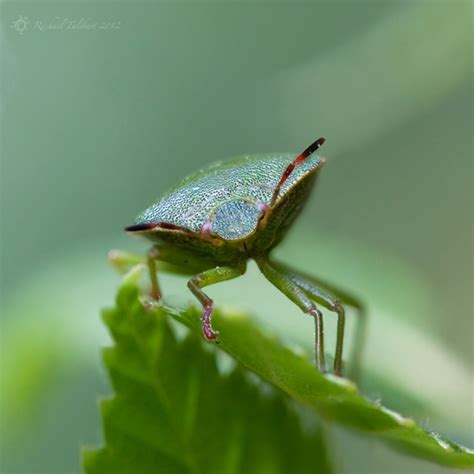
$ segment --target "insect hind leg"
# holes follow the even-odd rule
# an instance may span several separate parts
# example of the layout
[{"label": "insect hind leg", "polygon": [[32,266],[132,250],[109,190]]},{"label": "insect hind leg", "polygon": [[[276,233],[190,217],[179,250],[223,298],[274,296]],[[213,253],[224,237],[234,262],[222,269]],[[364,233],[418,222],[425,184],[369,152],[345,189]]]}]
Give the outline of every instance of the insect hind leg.
[{"label": "insect hind leg", "polygon": [[360,376],[360,367],[367,322],[366,309],[362,302],[356,297],[345,291],[316,277],[307,275],[293,269],[287,265],[279,262],[273,262],[273,265],[288,272],[293,282],[299,286],[305,293],[328,309],[337,313],[338,317],[337,337],[336,348],[335,363],[336,365],[336,357],[342,366],[342,354],[345,319],[345,313],[344,308],[341,303],[356,309],[358,318],[352,353],[350,357],[351,362],[350,373],[350,377],[354,380],[358,380]]},{"label": "insect hind leg", "polygon": [[292,280],[292,275],[283,268],[279,268],[265,258],[258,258],[256,261],[259,268],[265,277],[278,289],[305,312],[314,318],[316,330],[315,335],[315,362],[317,367],[322,374],[326,372],[325,362],[324,343],[323,318],[322,314],[313,301],[308,296],[304,290]]}]

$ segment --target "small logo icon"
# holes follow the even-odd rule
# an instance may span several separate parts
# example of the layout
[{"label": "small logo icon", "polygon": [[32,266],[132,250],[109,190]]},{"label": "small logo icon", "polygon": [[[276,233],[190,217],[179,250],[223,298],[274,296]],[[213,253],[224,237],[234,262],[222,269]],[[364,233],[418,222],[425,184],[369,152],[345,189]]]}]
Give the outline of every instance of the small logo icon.
[{"label": "small logo icon", "polygon": [[18,19],[14,21],[11,25],[11,28],[15,29],[21,36],[24,32],[24,31],[28,30],[28,26],[30,23],[29,19],[25,16],[19,15]]}]

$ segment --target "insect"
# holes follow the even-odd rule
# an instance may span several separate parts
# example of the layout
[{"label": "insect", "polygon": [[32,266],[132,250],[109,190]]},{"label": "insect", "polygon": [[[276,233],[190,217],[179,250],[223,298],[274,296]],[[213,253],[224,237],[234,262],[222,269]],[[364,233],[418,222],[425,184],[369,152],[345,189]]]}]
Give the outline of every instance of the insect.
[{"label": "insect", "polygon": [[320,372],[326,372],[322,311],[316,305],[320,305],[337,314],[337,336],[334,361],[334,374],[341,376],[345,319],[343,303],[362,308],[356,298],[315,278],[304,275],[285,264],[272,259],[269,254],[281,241],[306,201],[325,160],[314,153],[325,142],[325,138],[319,138],[295,158],[288,154],[273,154],[243,157],[235,160],[216,164],[187,178],[138,216],[134,224],[124,228],[129,233],[144,236],[154,243],[147,256],[151,285],[151,298],[161,300],[161,291],[158,283],[156,261],[164,262],[168,270],[193,275],[188,282],[188,287],[202,305],[203,311],[201,320],[204,337],[210,341],[217,340],[218,334],[212,324],[213,300],[203,291],[204,287],[240,276],[245,272],[247,259],[254,259],[264,276],[293,302],[315,319],[315,360]]}]

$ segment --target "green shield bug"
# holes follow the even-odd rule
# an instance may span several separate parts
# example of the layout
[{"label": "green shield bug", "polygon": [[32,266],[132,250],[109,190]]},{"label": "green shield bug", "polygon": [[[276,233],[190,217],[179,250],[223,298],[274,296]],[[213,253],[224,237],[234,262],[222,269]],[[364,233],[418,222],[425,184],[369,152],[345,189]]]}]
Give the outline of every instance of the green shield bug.
[{"label": "green shield bug", "polygon": [[127,232],[144,236],[155,243],[147,256],[151,282],[151,295],[156,301],[161,298],[156,269],[156,261],[166,262],[167,268],[192,275],[187,286],[203,306],[202,329],[206,340],[215,340],[218,335],[212,325],[213,302],[202,289],[209,285],[244,275],[247,259],[254,259],[265,277],[306,313],[314,317],[316,329],[316,364],[321,372],[325,372],[325,363],[322,312],[317,308],[318,304],[337,314],[337,336],[334,363],[334,373],[341,376],[345,315],[342,303],[361,309],[361,305],[354,297],[315,278],[304,275],[269,257],[271,251],[285,236],[287,230],[301,210],[325,161],[314,153],[326,140],[319,138],[295,158],[287,154],[273,154],[244,157],[230,161],[216,164],[187,178],[138,216],[134,224],[125,228]]}]

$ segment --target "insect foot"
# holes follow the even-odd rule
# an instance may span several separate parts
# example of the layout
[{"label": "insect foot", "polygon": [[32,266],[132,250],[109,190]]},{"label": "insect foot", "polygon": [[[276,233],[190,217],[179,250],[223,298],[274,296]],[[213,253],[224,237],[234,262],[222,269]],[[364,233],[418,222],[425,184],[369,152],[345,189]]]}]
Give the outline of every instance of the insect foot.
[{"label": "insect foot", "polygon": [[158,307],[161,303],[161,299],[157,299],[152,296],[147,296],[143,298],[141,302],[143,306],[146,310],[150,310],[150,311]]},{"label": "insect foot", "polygon": [[206,303],[203,314],[201,320],[203,334],[208,341],[215,341],[220,333],[214,330],[212,326],[212,322],[211,318],[213,310],[213,303],[214,302],[210,301]]}]

